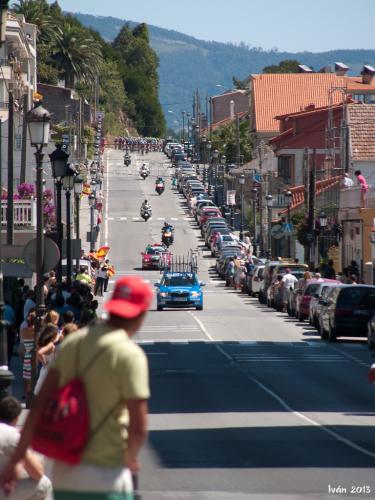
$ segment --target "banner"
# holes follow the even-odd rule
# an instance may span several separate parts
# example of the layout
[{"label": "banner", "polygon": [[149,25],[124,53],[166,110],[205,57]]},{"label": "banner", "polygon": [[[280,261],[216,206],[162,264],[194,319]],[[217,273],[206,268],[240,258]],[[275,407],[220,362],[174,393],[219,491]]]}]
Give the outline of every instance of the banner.
[{"label": "banner", "polygon": [[231,190],[227,191],[227,205],[230,206],[235,206],[236,204],[236,191],[234,190]]}]

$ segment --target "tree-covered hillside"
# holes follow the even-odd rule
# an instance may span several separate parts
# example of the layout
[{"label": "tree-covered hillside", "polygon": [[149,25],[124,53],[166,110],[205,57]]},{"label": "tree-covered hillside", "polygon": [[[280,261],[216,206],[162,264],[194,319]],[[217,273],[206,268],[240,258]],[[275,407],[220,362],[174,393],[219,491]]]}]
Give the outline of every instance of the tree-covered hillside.
[{"label": "tree-covered hillside", "polygon": [[[151,45],[159,57],[160,99],[165,112],[170,109],[178,112],[191,106],[193,89],[199,87],[202,95],[213,95],[223,90],[216,86],[221,85],[227,88],[232,87],[232,77],[244,78],[251,73],[260,73],[264,67],[277,64],[282,60],[297,60],[317,70],[328,65],[333,66],[334,62],[341,61],[350,66],[352,74],[358,74],[364,64],[375,65],[375,50],[335,50],[321,53],[303,52],[295,53],[272,51],[265,51],[258,47],[248,47],[244,45],[237,45],[203,41],[175,31],[149,26],[150,40]],[[74,14],[85,26],[89,26],[100,32],[102,36],[108,40],[113,40],[117,35],[126,21],[133,28],[135,23],[111,17],[99,17],[83,14]]]}]

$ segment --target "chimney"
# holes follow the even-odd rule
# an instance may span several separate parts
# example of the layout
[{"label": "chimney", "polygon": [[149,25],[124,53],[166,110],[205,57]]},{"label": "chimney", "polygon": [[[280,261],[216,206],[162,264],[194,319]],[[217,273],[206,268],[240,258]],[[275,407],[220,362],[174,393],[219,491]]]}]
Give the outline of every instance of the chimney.
[{"label": "chimney", "polygon": [[300,65],[298,66],[299,72],[300,73],[313,73],[313,70],[309,67],[306,65]]},{"label": "chimney", "polygon": [[233,121],[235,117],[235,104],[234,100],[231,100],[229,104],[230,104],[230,119]]},{"label": "chimney", "polygon": [[337,76],[345,76],[349,69],[350,69],[348,66],[341,62],[335,62],[335,72]]},{"label": "chimney", "polygon": [[332,69],[331,66],[327,65],[323,67],[319,70],[319,73],[332,73]]},{"label": "chimney", "polygon": [[365,84],[370,85],[374,85],[375,83],[375,68],[369,65],[364,65],[364,67],[361,73],[362,77],[362,83]]}]

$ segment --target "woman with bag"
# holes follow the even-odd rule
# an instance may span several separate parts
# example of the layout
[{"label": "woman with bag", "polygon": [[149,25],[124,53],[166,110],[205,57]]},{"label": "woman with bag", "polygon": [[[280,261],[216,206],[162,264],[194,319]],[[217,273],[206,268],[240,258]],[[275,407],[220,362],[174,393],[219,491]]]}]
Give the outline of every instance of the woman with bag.
[{"label": "woman with bag", "polygon": [[[132,475],[139,471],[138,455],[146,436],[147,428],[147,401],[150,395],[149,391],[147,359],[142,349],[131,339],[141,327],[151,303],[153,293],[151,287],[140,278],[133,276],[118,279],[111,300],[104,305],[110,316],[107,321],[81,330],[70,336],[62,343],[55,361],[48,371],[43,384],[26,419],[18,446],[0,476],[0,485],[6,493],[13,491],[17,477],[17,466],[24,458],[27,449],[30,444],[38,451],[55,460],[53,470],[54,500],[90,500],[133,500]],[[74,405],[70,404],[69,394],[75,395]]]}]

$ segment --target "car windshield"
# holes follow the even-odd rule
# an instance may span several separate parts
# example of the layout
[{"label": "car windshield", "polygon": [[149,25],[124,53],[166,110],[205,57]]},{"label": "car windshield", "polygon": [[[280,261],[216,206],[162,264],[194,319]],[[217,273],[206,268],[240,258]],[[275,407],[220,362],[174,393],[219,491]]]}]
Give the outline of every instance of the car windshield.
[{"label": "car windshield", "polygon": [[194,275],[189,273],[188,274],[184,274],[170,275],[165,276],[163,282],[161,283],[165,286],[191,286],[196,284],[197,283]]},{"label": "car windshield", "polygon": [[164,252],[166,250],[162,247],[148,247],[146,250],[146,252],[147,254],[154,255]]},{"label": "car windshield", "polygon": [[318,282],[317,284],[312,284],[307,287],[304,293],[305,296],[312,296],[318,292],[320,286]]},{"label": "car windshield", "polygon": [[222,235],[222,241],[233,241],[233,240],[232,236],[228,235],[224,235],[223,237]]},{"label": "car windshield", "polygon": [[360,287],[354,286],[356,287],[345,288],[341,291],[337,303],[338,307],[357,308],[361,307],[366,308],[375,308],[375,288],[370,288]]},{"label": "car windshield", "polygon": [[284,265],[286,266],[279,266],[278,269],[278,273],[283,274],[281,273],[285,273],[287,269],[291,269],[292,274],[293,274],[297,272],[304,273],[306,270],[306,266]]}]

